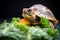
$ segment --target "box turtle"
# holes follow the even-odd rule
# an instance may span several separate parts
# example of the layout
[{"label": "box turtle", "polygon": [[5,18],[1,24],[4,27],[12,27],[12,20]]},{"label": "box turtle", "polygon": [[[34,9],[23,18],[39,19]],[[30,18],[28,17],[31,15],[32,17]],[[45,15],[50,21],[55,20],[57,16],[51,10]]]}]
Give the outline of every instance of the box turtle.
[{"label": "box turtle", "polygon": [[45,6],[41,4],[36,4],[28,8],[23,8],[23,12],[22,16],[27,19],[33,24],[37,24],[39,22],[40,18],[40,17],[44,17],[48,19],[50,22],[50,24],[53,28],[58,22],[58,21],[55,17],[50,9]]}]

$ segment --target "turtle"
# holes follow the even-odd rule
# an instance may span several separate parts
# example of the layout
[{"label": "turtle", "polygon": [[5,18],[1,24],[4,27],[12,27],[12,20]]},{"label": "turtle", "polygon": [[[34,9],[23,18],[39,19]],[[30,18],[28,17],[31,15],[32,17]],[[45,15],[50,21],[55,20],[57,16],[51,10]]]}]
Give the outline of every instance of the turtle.
[{"label": "turtle", "polygon": [[44,17],[48,19],[52,27],[54,27],[58,22],[58,21],[50,9],[44,5],[40,4],[35,4],[30,7],[28,8],[23,8],[23,11],[22,16],[27,19],[33,24],[38,24],[38,23],[40,19],[40,17]]}]

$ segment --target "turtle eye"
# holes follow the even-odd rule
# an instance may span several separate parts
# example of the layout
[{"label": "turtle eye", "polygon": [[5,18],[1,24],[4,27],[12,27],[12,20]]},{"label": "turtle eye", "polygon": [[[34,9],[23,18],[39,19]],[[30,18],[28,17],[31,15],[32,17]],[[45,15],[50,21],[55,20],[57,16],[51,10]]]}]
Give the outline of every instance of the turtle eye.
[{"label": "turtle eye", "polygon": [[36,11],[37,11],[37,8],[32,9]]},{"label": "turtle eye", "polygon": [[28,15],[30,15],[31,9],[28,9],[27,12]]},{"label": "turtle eye", "polygon": [[26,10],[29,12],[31,12],[31,9]]}]

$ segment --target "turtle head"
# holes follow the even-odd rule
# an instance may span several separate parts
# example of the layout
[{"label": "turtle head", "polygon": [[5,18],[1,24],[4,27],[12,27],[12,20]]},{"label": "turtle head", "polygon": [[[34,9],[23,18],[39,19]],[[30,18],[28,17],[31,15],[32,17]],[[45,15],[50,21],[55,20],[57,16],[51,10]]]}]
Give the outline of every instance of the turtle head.
[{"label": "turtle head", "polygon": [[29,19],[27,18],[34,19],[35,19],[36,15],[34,10],[29,8],[23,8],[23,14],[22,15],[23,17]]},{"label": "turtle head", "polygon": [[32,22],[34,23],[38,20],[37,19],[35,19],[39,17],[34,13],[37,12],[33,9],[29,8],[23,8],[23,12],[22,16]]},{"label": "turtle head", "polygon": [[24,15],[23,14],[27,14],[26,15],[30,16],[31,9],[25,8],[23,8],[23,13],[22,16],[23,15],[24,18]]}]

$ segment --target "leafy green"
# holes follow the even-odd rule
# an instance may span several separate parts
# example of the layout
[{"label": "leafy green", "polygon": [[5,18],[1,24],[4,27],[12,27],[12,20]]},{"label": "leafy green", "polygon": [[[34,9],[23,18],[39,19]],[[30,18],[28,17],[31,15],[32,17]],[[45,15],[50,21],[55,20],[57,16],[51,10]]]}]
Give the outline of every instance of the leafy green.
[{"label": "leafy green", "polygon": [[[6,20],[1,24],[0,25],[0,37],[2,40],[52,40],[56,38],[57,38],[58,34],[58,30],[56,29],[51,28],[49,24],[49,20],[43,17],[41,17],[40,24],[41,25],[32,26],[28,26],[24,24],[19,23],[20,19],[21,18],[12,18],[12,21],[10,23],[6,22]],[[3,38],[4,38],[5,39],[3,39]]]},{"label": "leafy green", "polygon": [[35,27],[37,26],[33,27],[35,26],[31,27],[30,28],[28,32],[28,39],[31,40],[52,40],[57,39],[58,35],[58,30],[57,29],[45,28],[41,29],[39,26]]},{"label": "leafy green", "polygon": [[36,27],[31,27],[29,30],[28,35],[28,39],[33,40],[53,40],[53,36],[51,36],[46,32],[40,28],[38,27],[34,28]]},{"label": "leafy green", "polygon": [[48,34],[54,38],[57,38],[59,33],[58,34],[58,30],[57,29],[47,28],[43,28],[44,31],[48,33]]},{"label": "leafy green", "polygon": [[19,22],[20,20],[20,18],[18,16],[17,18],[13,17],[12,20],[12,22],[16,21]]},{"label": "leafy green", "polygon": [[41,17],[40,20],[41,18],[40,23],[41,28],[45,28],[50,27],[49,22],[49,20],[47,18]]},{"label": "leafy green", "polygon": [[9,39],[8,40],[9,40],[11,39],[11,40],[12,40],[11,37],[12,38],[15,40],[26,40],[25,33],[19,29],[15,28],[13,24],[11,23],[7,23],[6,21],[4,22],[0,25],[0,38],[4,38],[5,37],[5,39],[1,39],[3,40],[7,40],[7,36]]},{"label": "leafy green", "polygon": [[26,33],[27,33],[27,32],[29,28],[30,27],[24,24],[19,23],[20,19],[18,18],[12,18],[12,22],[15,27],[20,29]]}]

